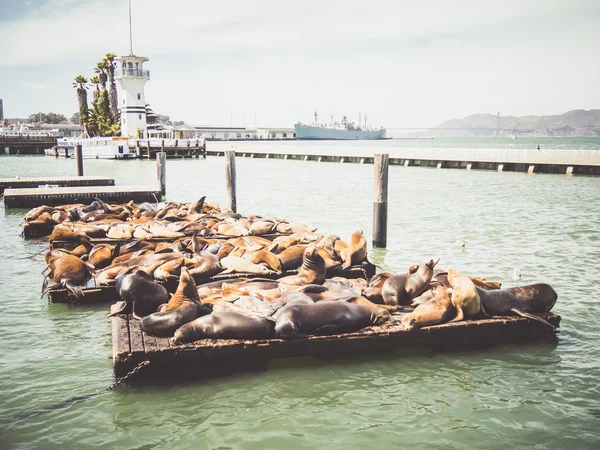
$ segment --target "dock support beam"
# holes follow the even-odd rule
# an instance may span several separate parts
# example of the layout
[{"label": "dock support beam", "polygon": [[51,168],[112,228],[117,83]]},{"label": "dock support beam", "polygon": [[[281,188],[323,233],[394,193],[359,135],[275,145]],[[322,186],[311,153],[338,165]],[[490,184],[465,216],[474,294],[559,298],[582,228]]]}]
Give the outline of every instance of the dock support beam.
[{"label": "dock support beam", "polygon": [[374,154],[374,190],[373,213],[373,232],[372,245],[376,248],[385,248],[387,245],[387,216],[388,186],[389,154]]},{"label": "dock support beam", "polygon": [[156,154],[157,168],[157,176],[160,189],[163,196],[167,195],[166,194],[166,153],[163,151]]},{"label": "dock support beam", "polygon": [[82,145],[78,144],[75,147],[76,158],[77,164],[77,176],[82,176],[84,175],[83,166]]},{"label": "dock support beam", "polygon": [[226,163],[226,181],[227,189],[229,200],[229,207],[233,212],[237,212],[236,193],[236,179],[235,156],[235,151],[224,151]]}]

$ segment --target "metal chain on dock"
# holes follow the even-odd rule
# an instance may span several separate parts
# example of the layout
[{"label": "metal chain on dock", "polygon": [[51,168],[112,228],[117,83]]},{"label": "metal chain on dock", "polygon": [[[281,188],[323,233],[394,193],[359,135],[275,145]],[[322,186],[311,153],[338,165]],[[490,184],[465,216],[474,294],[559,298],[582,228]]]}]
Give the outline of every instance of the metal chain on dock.
[{"label": "metal chain on dock", "polygon": [[104,390],[109,391],[110,391],[117,387],[120,384],[133,376],[137,373],[144,367],[150,363],[149,361],[142,361],[133,369],[132,370],[122,377],[116,380],[113,384],[109,386]]}]

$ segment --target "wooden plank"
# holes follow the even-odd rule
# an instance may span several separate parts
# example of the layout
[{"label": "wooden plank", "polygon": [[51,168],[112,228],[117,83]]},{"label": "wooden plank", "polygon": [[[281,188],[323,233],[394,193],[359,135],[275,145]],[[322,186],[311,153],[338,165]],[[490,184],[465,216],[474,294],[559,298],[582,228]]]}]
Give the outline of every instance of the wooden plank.
[{"label": "wooden plank", "polygon": [[[403,347],[429,347],[438,350],[452,350],[511,343],[520,343],[543,339],[556,339],[556,334],[538,322],[519,317],[506,317],[450,323],[409,331],[404,329],[399,322],[400,315],[396,315],[397,322],[389,326],[367,328],[353,333],[329,336],[313,336],[307,339],[289,340],[272,339],[255,341],[235,340],[217,340],[207,339],[188,344],[167,346],[168,340],[164,338],[157,339],[160,349],[149,351],[135,358],[136,363],[145,360],[150,362],[138,380],[165,380],[172,381],[178,378],[196,378],[264,368],[269,359],[300,356],[310,356],[321,358],[355,357],[362,354],[370,355],[379,352],[388,352]],[[122,358],[114,357],[116,374],[122,374],[134,367],[131,359]],[[558,328],[561,317],[551,313],[538,314]],[[149,336],[142,333],[144,341],[149,342]],[[130,329],[137,333],[137,329],[133,325]]]},{"label": "wooden plank", "polygon": [[30,177],[0,178],[0,193],[9,188],[36,188],[43,185],[55,185],[64,187],[85,186],[114,186],[114,179],[106,177],[86,176],[81,177]]},{"label": "wooden plank", "polygon": [[110,203],[125,203],[132,200],[136,202],[152,201],[156,201],[156,198],[160,198],[160,190],[152,187],[142,186],[126,186],[122,187],[112,186],[84,186],[80,187],[33,188],[13,189],[6,189],[4,193],[5,208],[17,208],[34,207],[44,205],[59,205],[67,203],[87,203],[97,198]]},{"label": "wooden plank", "polygon": [[138,320],[128,315],[129,321],[129,337],[131,345],[131,353],[144,353],[146,352],[142,335],[143,334],[140,328]]},{"label": "wooden plank", "polygon": [[[127,316],[123,315],[116,315],[111,317],[112,331],[113,359],[114,359],[119,355],[130,353],[129,331],[127,322],[128,320]],[[111,314],[119,310],[121,302],[118,302],[111,306]]]}]

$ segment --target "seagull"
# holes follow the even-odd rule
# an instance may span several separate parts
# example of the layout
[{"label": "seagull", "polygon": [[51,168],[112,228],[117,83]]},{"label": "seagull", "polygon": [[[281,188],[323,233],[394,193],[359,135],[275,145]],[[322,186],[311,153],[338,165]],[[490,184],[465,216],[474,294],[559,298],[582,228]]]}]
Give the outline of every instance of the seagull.
[{"label": "seagull", "polygon": [[466,246],[466,242],[463,240],[455,240],[451,242],[453,248],[460,248],[464,249]]},{"label": "seagull", "polygon": [[515,268],[512,277],[513,281],[518,284],[522,277],[520,270],[517,268]]}]

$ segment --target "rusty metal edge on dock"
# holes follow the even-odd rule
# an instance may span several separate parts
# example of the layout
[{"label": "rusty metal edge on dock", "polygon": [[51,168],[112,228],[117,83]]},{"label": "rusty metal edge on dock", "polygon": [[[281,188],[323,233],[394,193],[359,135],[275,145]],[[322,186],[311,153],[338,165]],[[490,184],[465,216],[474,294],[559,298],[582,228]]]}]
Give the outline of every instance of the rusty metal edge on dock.
[{"label": "rusty metal edge on dock", "polygon": [[[348,357],[386,353],[402,348],[431,348],[437,350],[460,350],[504,344],[531,342],[538,340],[556,340],[556,333],[538,322],[520,317],[501,317],[442,324],[411,331],[406,330],[398,323],[385,327],[370,327],[356,332],[329,336],[314,336],[306,339],[288,340],[273,339],[267,340],[220,340],[208,339],[182,345],[173,345],[168,338],[159,338],[142,333],[138,321],[127,315],[116,315],[111,318],[114,373],[117,378],[124,376],[144,360],[150,363],[130,381],[136,382],[153,381],[171,382],[182,379],[198,379],[241,372],[266,369],[271,359],[307,356],[330,360]],[[543,313],[538,314],[556,327],[560,325],[561,317],[552,313]],[[111,313],[117,310],[116,304],[111,307]]]},{"label": "rusty metal edge on dock", "polygon": [[[118,297],[114,285],[109,285],[105,286],[91,286],[82,289],[83,297],[77,299],[69,290],[62,288],[49,290],[48,295],[51,303],[92,304],[114,302]],[[332,277],[339,276],[351,279],[362,278],[368,279],[374,276],[376,270],[375,266],[367,261],[360,265],[353,266],[347,269],[336,271],[328,271],[327,276]],[[227,279],[248,278],[256,278],[256,274],[236,273],[230,273],[226,274],[218,274],[209,278],[194,278],[198,286],[204,284]],[[284,271],[281,275],[275,274],[265,275],[258,277],[275,280],[283,277],[297,274],[299,270]],[[171,282],[162,283],[172,294],[176,289],[179,282],[175,280]]]}]

